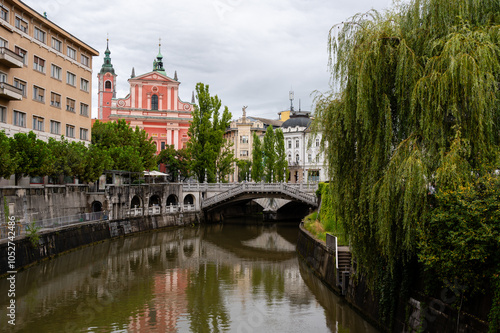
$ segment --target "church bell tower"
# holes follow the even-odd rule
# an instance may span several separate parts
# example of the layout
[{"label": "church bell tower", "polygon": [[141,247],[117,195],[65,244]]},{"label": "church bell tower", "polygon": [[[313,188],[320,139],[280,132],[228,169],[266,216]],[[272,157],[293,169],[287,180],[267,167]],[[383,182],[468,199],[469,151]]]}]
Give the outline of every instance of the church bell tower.
[{"label": "church bell tower", "polygon": [[111,103],[113,98],[116,98],[116,75],[111,61],[109,47],[109,38],[107,41],[107,48],[105,52],[104,62],[98,75],[98,87],[99,91],[98,94],[98,119],[104,121],[108,121],[111,113]]}]

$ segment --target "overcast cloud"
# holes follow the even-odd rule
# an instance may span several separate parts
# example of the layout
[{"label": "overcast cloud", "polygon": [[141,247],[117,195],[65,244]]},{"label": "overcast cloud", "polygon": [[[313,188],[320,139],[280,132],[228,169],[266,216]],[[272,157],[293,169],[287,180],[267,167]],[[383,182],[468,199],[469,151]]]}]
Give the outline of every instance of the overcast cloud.
[{"label": "overcast cloud", "polygon": [[391,6],[392,0],[271,0],[192,0],[176,1],[146,0],[139,1],[123,0],[94,1],[90,0],[54,0],[50,1],[22,0],[40,13],[47,13],[48,18],[98,51],[101,55],[93,58],[93,85],[92,118],[97,116],[97,74],[102,64],[108,33],[112,62],[117,74],[117,97],[125,97],[129,92],[128,79],[134,66],[136,75],[144,74],[152,70],[152,64],[158,52],[158,42],[161,37],[161,50],[167,75],[173,78],[175,70],[181,83],[179,94],[182,100],[190,101],[197,82],[208,84],[212,95],[217,94],[224,105],[228,106],[234,118],[241,116],[241,107],[247,105],[247,115],[276,119],[278,112],[289,108],[288,92],[291,88],[295,93],[294,105],[297,110],[300,101],[302,110],[312,110],[312,99],[311,93],[316,90],[323,92],[329,90],[327,39],[330,28],[359,12],[365,12],[371,9],[384,10]]}]

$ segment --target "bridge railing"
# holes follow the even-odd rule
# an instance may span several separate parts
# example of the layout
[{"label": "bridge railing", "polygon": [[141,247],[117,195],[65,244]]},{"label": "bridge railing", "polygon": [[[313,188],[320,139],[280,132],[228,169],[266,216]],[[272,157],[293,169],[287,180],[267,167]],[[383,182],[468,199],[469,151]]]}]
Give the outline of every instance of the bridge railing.
[{"label": "bridge railing", "polygon": [[202,208],[209,207],[219,202],[221,202],[246,192],[255,193],[259,193],[280,192],[304,202],[315,205],[317,204],[317,196],[306,193],[299,188],[301,187],[282,183],[243,183],[241,184],[230,188],[224,192],[218,193],[211,197],[206,199],[202,203]]},{"label": "bridge railing", "polygon": [[[262,184],[278,186],[283,183],[244,182],[240,183],[182,183],[183,191],[202,191],[221,192],[229,190],[229,189],[238,187],[243,184],[261,185]],[[311,182],[309,183],[284,183],[289,187],[297,189],[304,192],[312,193],[316,191],[318,187],[318,182]]]}]

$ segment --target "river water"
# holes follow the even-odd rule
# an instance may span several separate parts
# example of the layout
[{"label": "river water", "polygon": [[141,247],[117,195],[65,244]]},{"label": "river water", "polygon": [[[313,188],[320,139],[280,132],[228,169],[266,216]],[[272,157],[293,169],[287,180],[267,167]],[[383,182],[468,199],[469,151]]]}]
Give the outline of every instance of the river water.
[{"label": "river water", "polygon": [[321,283],[298,258],[295,249],[298,226],[214,225],[205,227],[173,229],[148,233],[107,241],[71,252],[18,273],[16,277],[16,326],[7,325],[7,295],[9,286],[6,278],[0,279],[0,332],[315,332],[378,332],[344,302]]}]

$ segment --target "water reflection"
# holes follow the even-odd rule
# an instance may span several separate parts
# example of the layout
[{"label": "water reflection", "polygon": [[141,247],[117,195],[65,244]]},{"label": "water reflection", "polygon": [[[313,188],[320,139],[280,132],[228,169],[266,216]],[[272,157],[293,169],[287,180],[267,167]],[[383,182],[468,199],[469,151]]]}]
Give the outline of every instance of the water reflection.
[{"label": "water reflection", "polygon": [[[305,331],[336,332],[350,326],[350,332],[375,332],[346,306],[342,304],[304,267],[300,267],[294,249],[298,228],[265,228],[261,226],[229,226],[217,225],[198,229],[180,229],[139,235],[101,243],[75,251],[50,261],[44,262],[18,274],[16,282],[16,327],[1,325],[0,332],[238,332],[301,332]],[[4,296],[0,300],[0,317],[6,318],[6,300]],[[7,295],[7,281],[3,278],[0,282],[0,295]]]}]

